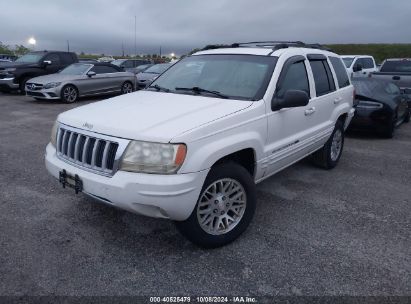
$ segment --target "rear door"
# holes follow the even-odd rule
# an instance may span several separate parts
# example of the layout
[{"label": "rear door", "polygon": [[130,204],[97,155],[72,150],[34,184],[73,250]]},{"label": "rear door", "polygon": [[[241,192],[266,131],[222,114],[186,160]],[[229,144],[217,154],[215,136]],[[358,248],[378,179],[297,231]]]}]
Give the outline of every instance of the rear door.
[{"label": "rear door", "polygon": [[47,73],[48,74],[52,74],[56,73],[61,69],[62,63],[60,58],[58,54],[56,53],[50,53],[43,58],[43,61],[48,61],[51,63],[44,67]]},{"label": "rear door", "polygon": [[[266,152],[266,157],[261,167],[266,168],[265,176],[271,175],[305,156],[312,150],[311,139],[313,136],[313,131],[312,126],[317,125],[314,106],[311,101],[306,107],[284,108],[273,112],[271,106],[271,102],[267,103],[267,116],[268,132]],[[281,71],[273,98],[273,100],[281,100],[285,95],[288,90],[298,90],[305,91],[310,97],[312,93],[312,86],[310,86],[310,79],[307,68],[309,63],[304,56],[298,55],[289,58],[284,64]]]},{"label": "rear door", "polygon": [[315,110],[315,120],[310,121],[314,134],[321,134],[328,138],[331,134],[334,128],[333,113],[337,105],[344,99],[337,90],[333,74],[326,56],[319,54],[311,54],[307,56],[310,64],[310,71],[314,80],[315,88],[315,94],[313,97],[311,102],[312,106]]}]

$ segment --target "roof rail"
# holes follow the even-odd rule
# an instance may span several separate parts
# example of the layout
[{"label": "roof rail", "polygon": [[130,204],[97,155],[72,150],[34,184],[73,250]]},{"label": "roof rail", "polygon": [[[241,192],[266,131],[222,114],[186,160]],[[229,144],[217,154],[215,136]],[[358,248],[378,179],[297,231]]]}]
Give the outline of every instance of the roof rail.
[{"label": "roof rail", "polygon": [[273,51],[268,55],[271,55],[275,50],[282,49],[291,47],[310,48],[331,51],[331,49],[322,45],[317,43],[311,44],[307,44],[303,42],[299,41],[259,41],[255,42],[235,43],[229,45],[208,45],[201,50],[206,50],[224,48],[231,48],[248,47],[269,48]]}]

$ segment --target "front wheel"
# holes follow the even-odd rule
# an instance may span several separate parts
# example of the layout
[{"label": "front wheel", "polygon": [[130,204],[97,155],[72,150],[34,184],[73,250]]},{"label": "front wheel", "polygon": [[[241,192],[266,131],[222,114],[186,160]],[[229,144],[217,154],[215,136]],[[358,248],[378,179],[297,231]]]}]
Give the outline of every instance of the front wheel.
[{"label": "front wheel", "polygon": [[207,177],[196,205],[191,215],[187,220],[180,222],[176,222],[178,230],[193,243],[204,248],[214,248],[223,246],[233,241],[237,238],[246,230],[252,219],[255,211],[256,203],[256,195],[255,184],[251,176],[247,170],[238,164],[229,162],[221,164],[213,167]]},{"label": "front wheel", "polygon": [[332,134],[329,139],[323,147],[319,150],[313,154],[313,160],[315,164],[325,169],[331,169],[335,167],[338,163],[341,157],[344,145],[344,125],[342,121],[338,120],[336,124]]},{"label": "front wheel", "polygon": [[128,94],[133,92],[133,86],[130,82],[127,82],[123,83],[123,84],[121,88],[121,93],[124,94]]},{"label": "front wheel", "polygon": [[61,94],[61,99],[66,103],[73,103],[77,101],[79,96],[79,92],[78,92],[77,88],[72,85],[67,85],[63,87]]}]

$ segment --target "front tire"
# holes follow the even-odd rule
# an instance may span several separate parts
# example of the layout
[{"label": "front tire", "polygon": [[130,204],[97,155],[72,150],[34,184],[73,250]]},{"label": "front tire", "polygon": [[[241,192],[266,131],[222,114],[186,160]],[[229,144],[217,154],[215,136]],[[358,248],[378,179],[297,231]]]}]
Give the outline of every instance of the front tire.
[{"label": "front tire", "polygon": [[207,177],[196,205],[191,215],[187,220],[180,222],[176,222],[177,227],[180,232],[193,243],[204,248],[215,248],[223,246],[233,241],[241,235],[246,229],[252,220],[256,206],[256,195],[255,184],[249,172],[243,167],[235,163],[230,162],[217,165],[212,168]]},{"label": "front tire", "polygon": [[67,85],[63,87],[61,93],[61,99],[66,103],[73,103],[77,101],[79,97],[79,93],[76,87],[72,85]]},{"label": "front tire", "polygon": [[21,78],[19,85],[20,94],[23,95],[25,95],[26,94],[25,89],[26,84],[29,79],[31,79],[30,77],[26,77],[22,79]]},{"label": "front tire", "polygon": [[338,120],[336,124],[333,132],[329,139],[323,147],[319,150],[313,154],[313,160],[316,165],[323,168],[328,170],[334,168],[338,163],[342,155],[344,144],[344,125],[342,120]]}]

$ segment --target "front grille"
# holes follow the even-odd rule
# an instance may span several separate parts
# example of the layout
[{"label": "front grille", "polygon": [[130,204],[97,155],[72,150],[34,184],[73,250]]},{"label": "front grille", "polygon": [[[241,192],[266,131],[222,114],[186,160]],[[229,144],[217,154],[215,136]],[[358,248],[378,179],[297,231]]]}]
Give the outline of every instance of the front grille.
[{"label": "front grille", "polygon": [[44,87],[43,86],[42,84],[32,83],[26,83],[26,89],[34,91],[35,90],[40,90]]},{"label": "front grille", "polygon": [[60,127],[57,136],[57,153],[60,158],[75,164],[79,166],[106,174],[113,174],[117,151],[120,145],[116,142],[87,135],[71,130]]}]

